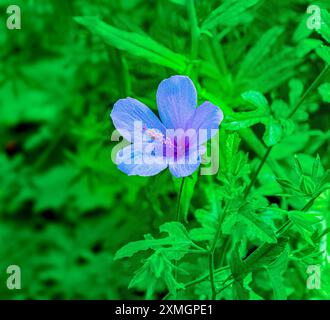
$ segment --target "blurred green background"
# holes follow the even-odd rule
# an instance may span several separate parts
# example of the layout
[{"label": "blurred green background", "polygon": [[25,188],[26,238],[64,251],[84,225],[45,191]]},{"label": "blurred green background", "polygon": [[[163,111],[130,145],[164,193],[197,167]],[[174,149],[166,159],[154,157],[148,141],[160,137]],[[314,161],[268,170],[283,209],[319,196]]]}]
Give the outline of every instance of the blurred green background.
[{"label": "blurred green background", "polygon": [[[211,30],[201,35],[198,57],[192,57],[189,15],[183,0],[130,1],[88,0],[34,0],[14,1],[22,9],[22,30],[10,30],[6,29],[6,9],[13,1],[0,0],[0,253],[0,299],[139,299],[145,296],[144,288],[127,290],[134,271],[140,266],[141,257],[116,261],[112,260],[116,251],[130,241],[142,239],[143,234],[157,232],[159,225],[174,218],[176,197],[178,186],[168,172],[152,178],[128,177],[119,171],[111,160],[111,151],[115,143],[110,141],[113,126],[109,116],[113,103],[118,99],[130,96],[141,100],[155,110],[155,94],[159,81],[174,74],[195,72],[166,67],[141,54],[122,50],[116,42],[108,44],[72,19],[79,16],[97,16],[118,29],[148,36],[187,59],[199,59],[203,62],[198,65],[198,88],[201,101],[214,96],[220,107],[235,109],[242,106],[241,93],[247,90],[258,90],[273,99],[277,98],[289,101],[290,94],[294,98],[295,79],[305,87],[313,81],[325,63],[313,52],[320,37],[305,28],[307,1],[272,0],[259,2],[251,9],[234,14],[230,12]],[[324,168],[329,167],[329,98],[329,93],[317,92],[308,107],[310,118],[302,113],[303,123],[293,137],[276,148],[275,156],[284,170],[291,168],[286,160],[297,153],[303,153],[308,163],[319,152]],[[6,288],[6,268],[13,264],[20,266],[22,273],[22,290],[11,291]],[[205,205],[205,189],[210,177],[201,177],[196,187],[191,206],[191,212]],[[196,1],[197,21],[201,24],[221,2],[217,1]],[[265,50],[257,54],[255,65],[250,65],[246,58],[253,47],[267,30],[277,27],[264,40]],[[254,141],[243,141],[241,146],[255,167],[262,150]],[[266,185],[264,193],[270,202],[275,201],[272,196],[281,190],[266,183],[274,178],[265,170],[259,183]],[[262,137],[263,127],[257,124],[254,129],[258,138]],[[306,298],[302,288],[295,298]],[[158,290],[159,297],[167,292],[163,287]],[[328,209],[328,197],[322,205]],[[318,1],[329,8],[328,1]]]}]

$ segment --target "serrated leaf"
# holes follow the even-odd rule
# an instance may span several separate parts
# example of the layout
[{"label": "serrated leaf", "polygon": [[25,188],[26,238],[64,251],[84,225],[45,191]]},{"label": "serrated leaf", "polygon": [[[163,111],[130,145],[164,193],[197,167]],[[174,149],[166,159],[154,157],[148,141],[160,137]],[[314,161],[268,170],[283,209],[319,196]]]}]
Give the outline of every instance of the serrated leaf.
[{"label": "serrated leaf", "polygon": [[133,256],[135,254],[138,252],[143,251],[150,249],[156,250],[165,246],[167,247],[168,251],[172,253],[171,258],[177,260],[181,259],[183,255],[187,252],[188,248],[191,246],[192,242],[187,231],[181,223],[177,222],[167,222],[159,227],[160,232],[165,232],[169,235],[165,238],[155,239],[149,235],[146,235],[144,240],[137,241],[128,243],[125,246],[118,250],[115,256],[115,260]]},{"label": "serrated leaf", "polygon": [[174,270],[176,266],[172,264],[168,258],[167,259],[166,254],[163,250],[158,250],[148,258],[141,268],[137,270],[129,285],[129,289],[130,288],[143,284],[141,285],[146,288],[147,292],[147,297],[151,298],[154,292],[156,285],[160,280],[164,281],[169,291],[172,295],[176,294],[177,289],[181,289],[183,288],[182,284],[178,283],[174,276]]},{"label": "serrated leaf", "polygon": [[284,280],[282,275],[286,271],[289,257],[288,255],[289,251],[288,247],[286,247],[283,251],[277,258],[275,261],[270,264],[264,266],[267,272],[268,276],[270,280],[270,283],[273,289],[274,299],[277,300],[285,300],[287,297]]},{"label": "serrated leaf", "polygon": [[223,233],[227,234],[231,234],[233,229],[240,235],[250,235],[250,237],[256,238],[268,243],[276,243],[277,241],[275,233],[273,227],[263,220],[262,214],[257,214],[251,209],[249,204],[245,204],[239,209],[237,213],[233,213],[227,216],[222,226]]}]

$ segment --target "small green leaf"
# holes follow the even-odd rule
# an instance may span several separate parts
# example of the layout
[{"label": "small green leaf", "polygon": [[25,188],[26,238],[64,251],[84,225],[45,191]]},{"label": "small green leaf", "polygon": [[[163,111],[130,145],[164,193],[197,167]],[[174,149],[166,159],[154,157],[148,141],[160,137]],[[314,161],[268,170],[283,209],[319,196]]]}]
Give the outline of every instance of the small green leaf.
[{"label": "small green leaf", "polygon": [[268,124],[266,125],[266,129],[263,138],[263,140],[268,147],[273,146],[280,142],[282,135],[283,132],[281,124],[274,119],[272,118],[270,118]]},{"label": "small green leaf", "polygon": [[242,98],[246,101],[250,103],[256,107],[262,109],[267,109],[269,106],[268,102],[264,95],[263,96],[260,92],[254,91],[247,91],[242,94]]}]

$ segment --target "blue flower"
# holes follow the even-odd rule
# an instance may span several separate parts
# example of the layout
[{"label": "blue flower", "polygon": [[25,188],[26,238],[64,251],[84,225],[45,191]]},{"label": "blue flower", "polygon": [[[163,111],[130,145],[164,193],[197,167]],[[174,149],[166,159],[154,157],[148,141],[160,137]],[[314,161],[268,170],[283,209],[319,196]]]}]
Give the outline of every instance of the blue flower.
[{"label": "blue flower", "polygon": [[168,167],[171,173],[176,177],[182,177],[190,175],[198,168],[201,162],[201,156],[205,151],[204,143],[216,133],[223,118],[223,113],[219,108],[209,102],[205,102],[197,108],[197,92],[192,82],[187,76],[173,76],[162,81],[157,89],[157,103],[160,120],[149,108],[137,100],[132,98],[121,99],[116,102],[110,115],[115,127],[123,137],[131,143],[118,152],[116,160],[119,170],[129,175],[150,176],[155,175]]}]

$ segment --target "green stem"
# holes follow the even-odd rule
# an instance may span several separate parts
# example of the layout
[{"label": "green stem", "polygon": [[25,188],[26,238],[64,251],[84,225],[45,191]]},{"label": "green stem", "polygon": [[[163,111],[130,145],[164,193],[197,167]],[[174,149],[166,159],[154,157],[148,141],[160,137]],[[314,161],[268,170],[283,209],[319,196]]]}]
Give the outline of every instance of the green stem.
[{"label": "green stem", "polygon": [[227,209],[229,205],[229,202],[227,202],[223,211],[223,214],[220,215],[220,213],[218,209],[219,215],[219,219],[216,230],[209,252],[209,260],[208,258],[209,264],[209,273],[211,289],[211,296],[214,301],[216,298],[216,293],[214,277],[214,255],[217,243],[219,238],[221,234],[221,230],[222,222],[223,222],[226,215]]},{"label": "green stem", "polygon": [[177,207],[176,214],[176,221],[180,222],[181,203],[181,200],[184,186],[185,180],[184,176],[181,180],[180,187],[177,199],[177,205],[176,209]]},{"label": "green stem", "polygon": [[296,105],[293,109],[289,115],[289,118],[291,118],[299,108],[312,91],[318,87],[320,83],[323,79],[330,69],[330,65],[326,65],[318,76],[308,88],[303,95],[299,100]]},{"label": "green stem", "polygon": [[216,292],[214,278],[214,252],[211,252],[209,255],[209,273],[211,288],[211,296],[212,300],[215,300],[216,298]]},{"label": "green stem", "polygon": [[[183,285],[183,287],[177,290],[183,290],[200,283],[208,279],[210,275],[208,273],[204,275]],[[224,266],[226,267],[217,268],[219,269],[214,270],[214,274],[218,273],[222,271],[230,269],[229,268],[229,266]],[[171,293],[169,292],[161,299],[163,300],[167,300],[171,295]]]},{"label": "green stem", "polygon": [[272,149],[272,146],[271,146],[267,148],[266,152],[261,161],[251,180],[251,181],[246,190],[244,196],[244,200],[247,197],[251,189],[255,182],[257,177],[266,161]]},{"label": "green stem", "polygon": [[[194,62],[198,57],[199,46],[200,30],[198,26],[198,24],[195,6],[195,0],[187,0],[187,2],[188,14],[190,23],[191,41],[191,61]],[[193,80],[197,80],[197,74],[195,74],[195,70],[193,73],[192,71],[192,76]]]},{"label": "green stem", "polygon": [[[179,191],[177,199],[176,214],[176,220],[174,221],[180,222],[180,219],[181,203],[182,196],[185,180],[184,176],[181,180]],[[174,263],[175,268],[174,271],[174,277],[177,282],[178,275],[177,270],[178,261],[176,259]]]}]

